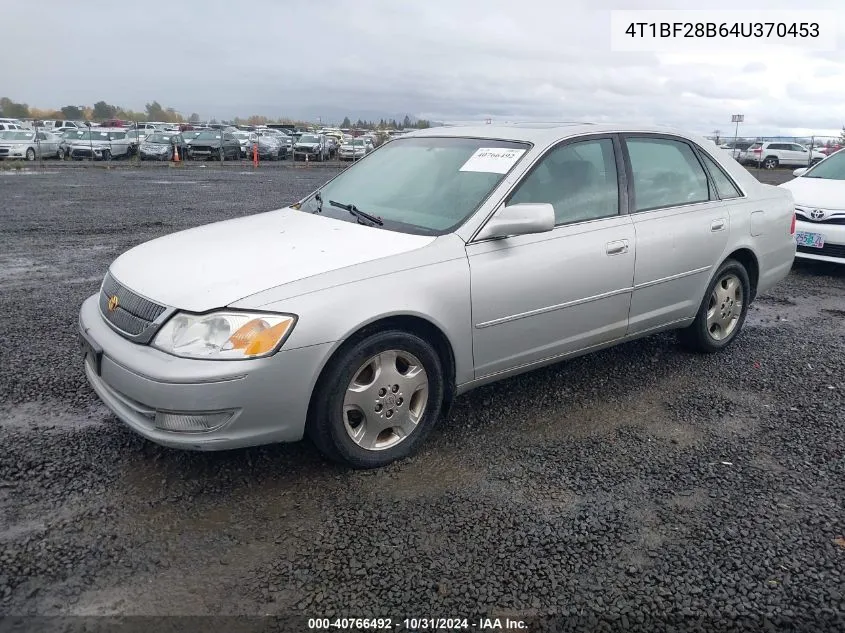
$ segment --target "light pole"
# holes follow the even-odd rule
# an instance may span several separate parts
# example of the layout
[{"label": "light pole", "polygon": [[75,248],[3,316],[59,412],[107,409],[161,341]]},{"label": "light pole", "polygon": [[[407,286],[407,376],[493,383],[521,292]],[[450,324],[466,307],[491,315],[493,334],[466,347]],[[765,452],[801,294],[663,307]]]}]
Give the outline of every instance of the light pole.
[{"label": "light pole", "polygon": [[736,146],[738,135],[738,129],[739,123],[744,122],[744,114],[736,114],[732,116],[732,122],[736,123],[735,130],[734,146],[732,150],[732,154],[736,159]]}]

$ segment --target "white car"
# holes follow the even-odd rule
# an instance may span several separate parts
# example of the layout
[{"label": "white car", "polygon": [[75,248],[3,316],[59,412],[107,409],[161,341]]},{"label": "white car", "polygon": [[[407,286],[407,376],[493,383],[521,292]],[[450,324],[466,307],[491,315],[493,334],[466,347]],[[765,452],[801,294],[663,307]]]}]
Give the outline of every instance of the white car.
[{"label": "white car", "polygon": [[826,158],[825,154],[812,149],[812,157],[809,149],[797,143],[785,142],[757,142],[750,146],[746,151],[742,152],[737,160],[742,164],[759,165],[767,169],[776,169],[779,165],[801,167],[817,163]]},{"label": "white car", "polygon": [[845,150],[840,150],[823,161],[808,169],[804,168],[796,169],[793,173],[797,178],[779,186],[791,191],[795,200],[797,257],[845,264]]}]

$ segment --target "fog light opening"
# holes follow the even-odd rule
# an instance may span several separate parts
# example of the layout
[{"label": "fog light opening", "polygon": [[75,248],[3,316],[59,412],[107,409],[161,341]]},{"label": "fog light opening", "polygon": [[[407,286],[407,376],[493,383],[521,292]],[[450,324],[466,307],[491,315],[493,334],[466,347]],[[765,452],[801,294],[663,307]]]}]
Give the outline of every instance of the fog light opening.
[{"label": "fog light opening", "polygon": [[156,410],[154,426],[158,429],[166,431],[186,433],[202,433],[212,431],[222,426],[232,418],[234,411],[207,412],[196,412],[190,413],[161,411]]}]

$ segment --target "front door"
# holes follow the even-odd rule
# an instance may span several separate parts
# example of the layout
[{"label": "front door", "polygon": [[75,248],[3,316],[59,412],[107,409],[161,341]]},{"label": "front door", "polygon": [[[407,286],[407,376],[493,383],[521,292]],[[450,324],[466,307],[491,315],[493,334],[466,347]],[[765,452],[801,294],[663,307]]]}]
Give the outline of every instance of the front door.
[{"label": "front door", "polygon": [[546,202],[554,206],[557,225],[552,232],[473,242],[467,245],[471,274],[474,361],[476,379],[587,349],[625,336],[635,262],[635,233],[630,217],[624,214],[618,176],[622,163],[617,141],[609,136],[594,136],[567,141],[553,148],[532,168],[508,198],[506,204]]}]

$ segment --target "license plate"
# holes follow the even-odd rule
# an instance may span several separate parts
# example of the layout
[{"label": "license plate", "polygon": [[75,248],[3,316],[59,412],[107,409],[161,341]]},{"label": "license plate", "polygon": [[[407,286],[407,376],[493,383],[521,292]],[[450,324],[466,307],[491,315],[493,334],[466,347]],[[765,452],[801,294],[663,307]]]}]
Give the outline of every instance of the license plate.
[{"label": "license plate", "polygon": [[795,235],[797,245],[814,248],[824,248],[824,236],[818,233],[802,232],[798,231]]},{"label": "license plate", "polygon": [[87,337],[84,333],[80,331],[80,344],[84,361],[85,363],[90,356],[96,376],[100,376],[101,372],[101,363],[103,350]]}]

